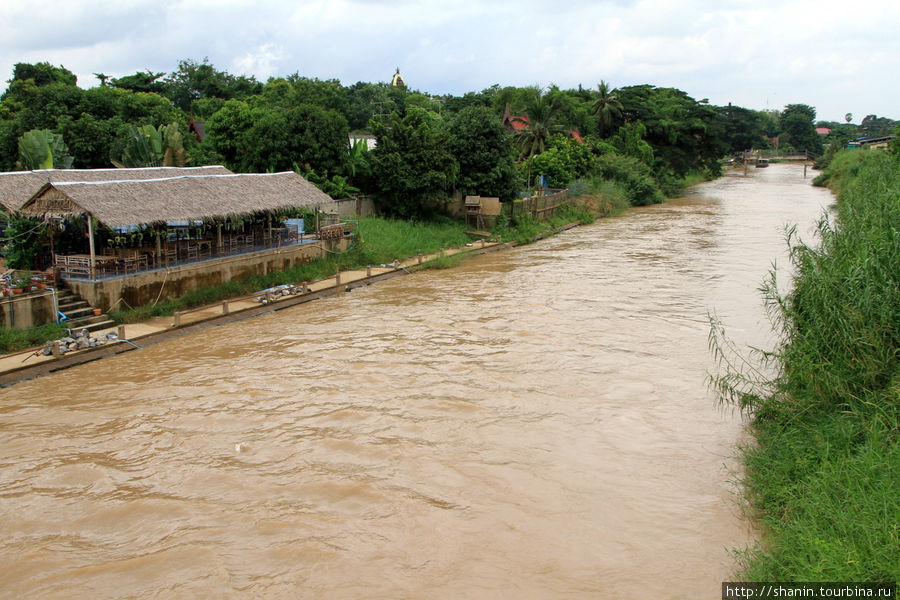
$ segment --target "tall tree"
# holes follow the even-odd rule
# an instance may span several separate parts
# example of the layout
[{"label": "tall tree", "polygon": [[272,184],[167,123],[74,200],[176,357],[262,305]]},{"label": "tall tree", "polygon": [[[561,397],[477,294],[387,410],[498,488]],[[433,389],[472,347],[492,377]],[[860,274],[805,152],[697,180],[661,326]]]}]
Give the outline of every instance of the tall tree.
[{"label": "tall tree", "polygon": [[765,139],[764,118],[762,113],[730,104],[726,106],[714,108],[721,118],[724,129],[724,136],[728,152],[735,152],[757,148],[767,147],[767,143]]},{"label": "tall tree", "polygon": [[452,119],[450,126],[451,141],[450,148],[459,165],[458,190],[465,195],[481,195],[498,197],[504,201],[514,198],[518,190],[514,160],[514,151],[509,136],[494,111],[486,106],[473,106],[463,109]]},{"label": "tall tree", "polygon": [[192,102],[197,99],[213,97],[225,99],[245,99],[250,96],[261,92],[262,86],[254,77],[236,76],[224,71],[216,70],[206,57],[201,63],[191,60],[180,61],[178,70],[170,74],[164,81],[166,89],[166,95],[177,107],[186,112],[190,112]]},{"label": "tall tree", "polygon": [[[110,87],[129,90],[137,92],[151,92],[161,94],[165,92],[166,86],[158,80],[163,77],[165,73],[155,73],[148,70],[117,78],[110,79],[109,84]],[[101,78],[102,86],[104,83]]]},{"label": "tall tree", "polygon": [[611,89],[605,81],[601,80],[597,87],[598,88],[596,96],[592,104],[592,108],[593,114],[598,118],[600,135],[604,136],[608,135],[614,121],[622,115],[623,107],[616,89]]},{"label": "tall tree", "polygon": [[445,203],[456,182],[459,166],[449,148],[450,144],[449,133],[431,112],[412,107],[403,118],[395,113],[386,118],[374,120],[373,128],[378,141],[376,148],[371,152],[372,169],[379,188],[378,199],[386,213],[408,218],[428,218],[434,215]]},{"label": "tall tree", "polygon": [[780,126],[786,140],[797,150],[807,150],[816,154],[820,154],[822,150],[822,143],[815,129],[816,109],[806,104],[788,104],[782,112],[780,118]]}]

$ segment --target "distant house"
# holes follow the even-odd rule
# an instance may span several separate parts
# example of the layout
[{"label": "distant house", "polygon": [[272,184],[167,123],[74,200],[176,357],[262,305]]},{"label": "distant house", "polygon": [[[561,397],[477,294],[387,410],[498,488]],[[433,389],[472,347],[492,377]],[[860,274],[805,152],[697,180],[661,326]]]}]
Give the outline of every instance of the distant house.
[{"label": "distant house", "polygon": [[202,143],[202,142],[206,135],[205,126],[205,121],[199,121],[195,120],[193,116],[189,116],[189,130],[195,137],[198,143]]},{"label": "distant house", "polygon": [[820,127],[815,129],[815,130],[818,135],[826,136],[830,134],[831,133],[831,129],[826,127]]},{"label": "distant house", "polygon": [[509,104],[507,104],[502,119],[502,123],[509,133],[516,133],[516,132],[526,128],[528,124],[528,116],[512,116]]},{"label": "distant house", "polygon": [[[502,125],[506,128],[508,133],[514,134],[528,127],[529,120],[527,115],[517,116],[512,114],[509,106],[507,103],[502,120]],[[578,130],[571,130],[568,135],[580,143],[585,143]]]},{"label": "distant house", "polygon": [[847,143],[847,148],[853,149],[862,148],[887,149],[890,143],[896,136],[884,136],[875,138],[865,137],[860,137]]}]

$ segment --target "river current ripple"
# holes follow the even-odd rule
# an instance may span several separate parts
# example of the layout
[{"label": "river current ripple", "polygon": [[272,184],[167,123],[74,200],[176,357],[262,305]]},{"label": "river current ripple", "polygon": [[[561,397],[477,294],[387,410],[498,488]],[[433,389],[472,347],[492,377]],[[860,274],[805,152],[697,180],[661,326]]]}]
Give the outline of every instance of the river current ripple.
[{"label": "river current ripple", "polygon": [[730,176],[695,188],[684,198],[597,222],[522,248],[476,258],[452,269],[414,274],[313,303],[152,346],[0,390],[0,596],[8,598],[714,598],[735,567],[731,551],[754,540],[735,493],[734,447],[744,436],[740,416],[719,408],[707,390],[709,311],[720,315],[737,341],[761,346],[770,342],[757,288],[773,261],[785,261],[784,225],[797,223],[805,233],[832,198],[803,180],[800,166],[775,165],[743,177]]}]

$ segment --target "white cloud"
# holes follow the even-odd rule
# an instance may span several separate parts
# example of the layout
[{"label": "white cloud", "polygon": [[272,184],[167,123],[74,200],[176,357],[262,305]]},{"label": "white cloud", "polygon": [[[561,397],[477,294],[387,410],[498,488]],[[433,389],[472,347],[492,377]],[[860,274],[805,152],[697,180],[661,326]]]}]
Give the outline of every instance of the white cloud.
[{"label": "white cloud", "polygon": [[733,103],[751,108],[780,108],[789,101],[816,105],[822,118],[838,119],[846,112],[900,117],[895,99],[900,96],[900,85],[892,75],[900,70],[900,5],[893,0],[868,0],[860,7],[832,0],[784,0],[774,3],[740,0],[723,3],[704,0],[644,0],[547,2],[543,0],[456,0],[216,0],[47,0],[39,3],[5,0],[0,5],[0,81],[10,77],[15,62],[48,61],[75,71],[82,86],[95,85],[94,71],[119,76],[145,70],[173,72],[181,59],[209,60],[218,68],[265,79],[295,72],[312,77],[340,79],[346,86],[357,81],[387,81],[398,65],[412,88],[433,93],[463,93],[500,85],[558,84],[562,87],[593,86],[602,79],[619,86],[643,83],[675,87],[716,104]]}]

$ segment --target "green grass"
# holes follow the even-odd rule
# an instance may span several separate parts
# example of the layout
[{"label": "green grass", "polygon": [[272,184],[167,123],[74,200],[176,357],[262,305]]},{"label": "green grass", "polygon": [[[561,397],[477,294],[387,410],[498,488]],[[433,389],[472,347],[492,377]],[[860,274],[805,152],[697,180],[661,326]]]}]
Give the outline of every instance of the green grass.
[{"label": "green grass", "polygon": [[50,324],[25,330],[21,330],[4,327],[0,328],[0,352],[5,353],[9,353],[43,344],[45,341],[57,339],[65,335],[65,327],[57,324]]},{"label": "green grass", "polygon": [[[780,343],[768,358],[778,375],[768,380],[753,377],[753,368],[744,370],[736,359],[714,380],[721,397],[753,415],[752,427],[757,443],[744,449],[747,498],[767,531],[759,547],[745,551],[743,579],[761,581],[900,581],[900,270],[900,159],[886,152],[858,152],[852,157],[836,157],[827,171],[829,181],[839,189],[837,223],[823,217],[819,225],[820,241],[813,247],[790,236],[792,261],[796,272],[791,293],[778,295],[774,273],[762,288]],[[724,343],[713,340],[720,350]]]},{"label": "green grass", "polygon": [[413,222],[373,217],[360,219],[357,239],[350,249],[282,271],[250,276],[240,281],[233,280],[221,285],[191,290],[180,298],[161,302],[155,305],[111,311],[109,315],[119,322],[138,322],[157,316],[171,315],[178,311],[207,305],[231,298],[243,296],[277,285],[324,279],[344,270],[363,268],[372,265],[385,264],[417,255],[437,252],[443,248],[459,246],[471,241],[471,236],[465,233],[465,224],[449,220],[436,222]]}]

